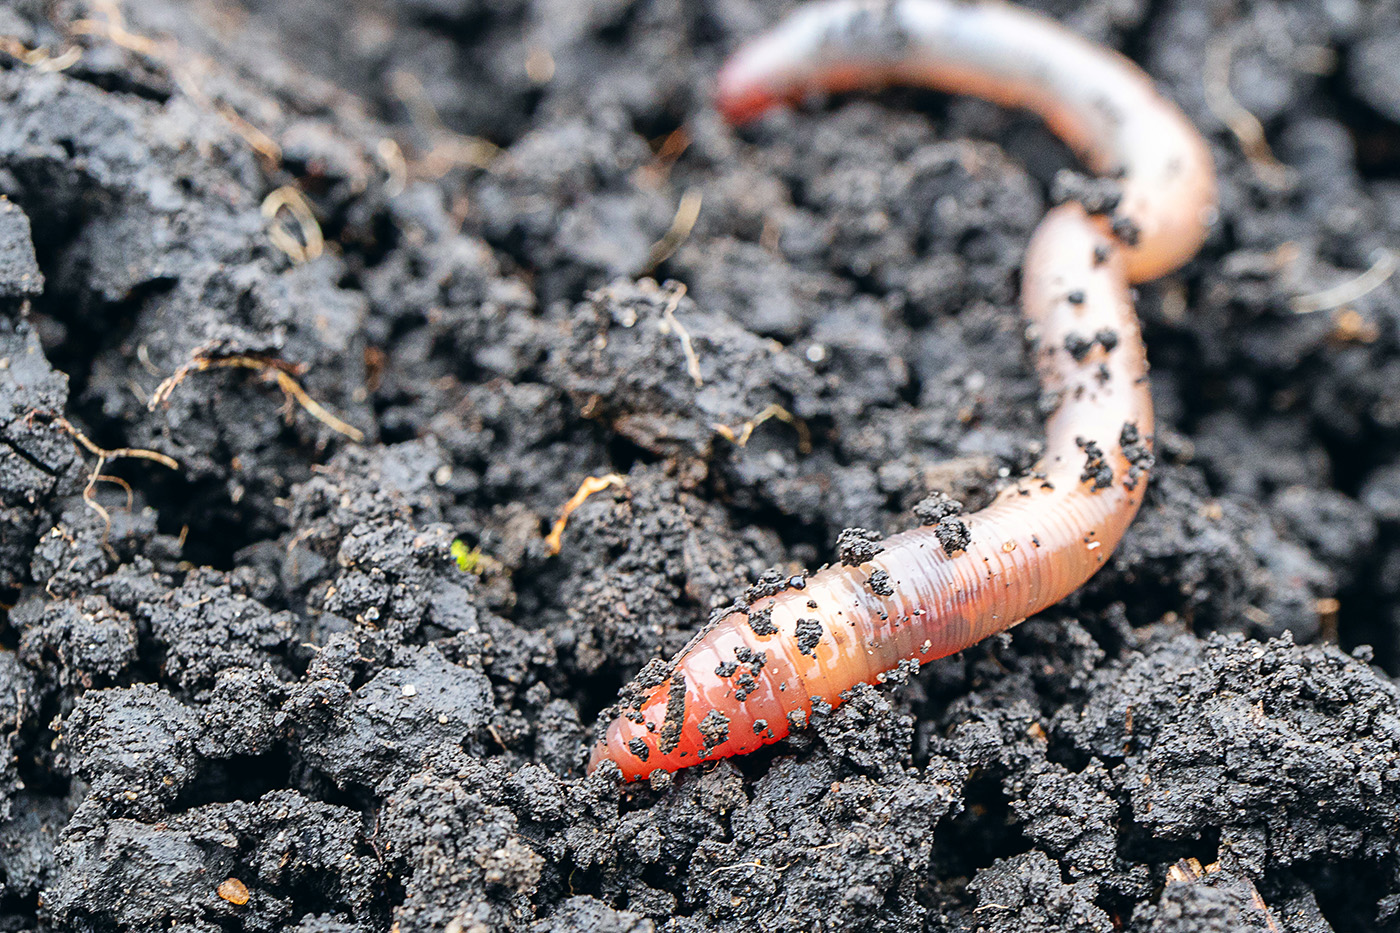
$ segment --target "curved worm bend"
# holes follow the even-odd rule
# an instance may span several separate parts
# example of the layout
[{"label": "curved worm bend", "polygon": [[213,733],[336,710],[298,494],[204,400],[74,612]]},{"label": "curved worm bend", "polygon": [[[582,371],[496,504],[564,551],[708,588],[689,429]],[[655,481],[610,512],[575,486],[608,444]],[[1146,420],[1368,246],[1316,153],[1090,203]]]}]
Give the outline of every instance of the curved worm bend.
[{"label": "curved worm bend", "polygon": [[1161,276],[1192,258],[1204,240],[1215,209],[1214,173],[1206,144],[1180,111],[1127,58],[1083,40],[1042,16],[1006,5],[956,0],[830,0],[809,5],[737,53],[720,73],[718,107],[734,123],[751,119],[774,105],[812,93],[906,83],[981,97],[1038,114],[1096,173],[1118,179],[1120,193],[1109,215],[1093,215],[1074,201],[1053,208],[1030,239],[1023,273],[1022,301],[1040,380],[1059,402],[1047,425],[1046,454],[1036,470],[975,514],[959,515],[956,506],[927,500],[917,528],[879,541],[847,535],[840,564],[804,578],[765,578],[706,628],[669,664],[654,660],[623,693],[616,715],[591,753],[590,771],[607,758],[630,780],[756,749],[805,725],[817,701],[835,706],[856,683],[876,683],[902,662],[939,659],[1016,624],[1074,592],[1105,563],[1139,508],[1151,459],[1153,420],[1144,347],[1129,294],[1130,284]]}]

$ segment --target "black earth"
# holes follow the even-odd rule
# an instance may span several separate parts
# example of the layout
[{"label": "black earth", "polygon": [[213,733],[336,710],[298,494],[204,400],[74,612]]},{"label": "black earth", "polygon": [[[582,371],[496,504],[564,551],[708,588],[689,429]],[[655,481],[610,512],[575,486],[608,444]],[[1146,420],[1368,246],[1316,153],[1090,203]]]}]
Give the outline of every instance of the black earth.
[{"label": "black earth", "polygon": [[[770,566],[787,576],[838,558],[844,528],[900,531],[935,492],[977,508],[1034,460],[1044,417],[1016,312],[1019,264],[1069,154],[1035,120],[975,101],[909,91],[812,101],[736,133],[710,107],[714,74],[726,54],[795,4],[730,0],[6,0],[0,4],[0,902],[0,930],[358,933],[814,931],[1379,931],[1400,929],[1400,396],[1400,1],[1042,0],[1034,5],[1142,63],[1210,138],[1223,185],[1218,224],[1194,263],[1139,292],[1161,429],[1147,504],[1109,566],[1076,596],[1011,632],[851,698],[781,745],[634,787],[582,769],[595,717],[646,662],[667,655]],[[586,477],[620,476],[573,511],[552,554],[550,527]]]}]

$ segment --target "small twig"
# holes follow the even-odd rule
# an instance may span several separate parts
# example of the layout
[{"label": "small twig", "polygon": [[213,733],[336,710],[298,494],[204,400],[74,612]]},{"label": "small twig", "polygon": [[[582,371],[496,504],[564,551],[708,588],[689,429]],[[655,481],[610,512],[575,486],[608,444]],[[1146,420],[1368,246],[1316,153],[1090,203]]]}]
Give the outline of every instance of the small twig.
[{"label": "small twig", "polygon": [[722,423],[713,423],[710,427],[724,438],[739,447],[745,447],[757,427],[767,421],[775,418],[790,425],[799,433],[799,451],[805,454],[810,452],[812,448],[810,431],[804,422],[776,403],[771,403],[754,418],[743,423],[737,431]]},{"label": "small twig", "polygon": [[1280,933],[1280,929],[1272,915],[1272,913],[1252,880],[1246,877],[1245,880],[1250,890],[1252,902],[1256,909],[1263,914],[1270,933]]},{"label": "small twig", "polygon": [[1319,636],[1321,641],[1335,645],[1338,641],[1338,618],[1341,607],[1340,601],[1334,597],[1324,597],[1314,600],[1314,610],[1319,620]]},{"label": "small twig", "polygon": [[242,355],[212,358],[196,356],[159,385],[151,397],[148,407],[151,411],[168,401],[175,388],[183,382],[189,374],[217,368],[243,368],[250,369],[276,382],[286,397],[326,426],[358,443],[364,440],[363,432],[331,413],[309,395],[292,374],[293,366],[283,361]]},{"label": "small twig", "polygon": [[1166,881],[1167,885],[1193,882],[1199,880],[1206,874],[1211,872],[1210,868],[1203,867],[1200,861],[1193,857],[1187,857],[1179,860],[1168,867],[1166,874]]},{"label": "small twig", "polygon": [[703,198],[702,192],[697,188],[690,188],[683,193],[669,229],[650,248],[644,271],[648,273],[674,254],[690,235],[700,214]]},{"label": "small twig", "polygon": [[487,723],[486,730],[500,747],[503,751],[509,751],[509,747],[506,743],[493,723]]},{"label": "small twig", "polygon": [[562,535],[566,527],[569,516],[593,494],[613,486],[625,487],[625,479],[619,474],[612,473],[601,476],[590,476],[585,479],[576,492],[564,506],[559,517],[545,541],[551,555],[558,555],[562,548]]},{"label": "small twig", "polygon": [[[275,245],[285,253],[295,263],[299,265],[319,258],[324,250],[324,237],[310,204],[303,193],[296,186],[286,185],[272,191],[262,202],[261,209],[262,216],[270,222],[269,235]],[[298,224],[301,235],[300,241],[275,221],[284,207]]]},{"label": "small twig", "polygon": [[1397,257],[1394,251],[1384,248],[1379,250],[1370,268],[1354,278],[1322,291],[1296,297],[1291,300],[1290,307],[1295,314],[1310,314],[1318,311],[1331,310],[1356,300],[1378,287],[1390,278],[1397,270]]},{"label": "small twig", "polygon": [[1230,38],[1223,36],[1211,42],[1206,51],[1204,87],[1207,106],[1235,135],[1248,162],[1260,181],[1274,190],[1282,191],[1291,189],[1295,184],[1293,170],[1275,157],[1267,141],[1264,129],[1257,117],[1237,101],[1230,87],[1230,71],[1235,50]]},{"label": "small twig", "polygon": [[680,340],[685,358],[688,372],[697,388],[703,387],[704,383],[699,361],[689,331],[675,318],[675,312],[688,291],[684,283],[680,283],[676,287],[663,311],[663,317],[666,327],[674,329]]},{"label": "small twig", "polygon": [[655,155],[655,163],[662,174],[669,170],[679,159],[692,143],[692,138],[686,126],[681,126],[666,136]]}]

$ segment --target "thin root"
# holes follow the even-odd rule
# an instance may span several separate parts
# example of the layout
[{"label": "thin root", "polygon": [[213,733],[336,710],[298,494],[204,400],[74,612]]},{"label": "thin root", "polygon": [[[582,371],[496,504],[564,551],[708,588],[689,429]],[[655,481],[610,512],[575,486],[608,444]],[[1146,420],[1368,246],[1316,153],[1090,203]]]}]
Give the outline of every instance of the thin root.
[{"label": "thin root", "polygon": [[692,138],[686,127],[682,126],[667,135],[662,141],[656,152],[653,162],[647,166],[648,173],[659,182],[665,179],[676,162],[692,143]]},{"label": "thin root", "polygon": [[753,419],[743,423],[737,431],[724,424],[714,423],[710,426],[721,436],[738,447],[745,447],[757,427],[767,421],[774,418],[790,425],[796,430],[799,436],[799,451],[804,454],[811,453],[812,447],[810,431],[804,422],[776,403],[771,403]]},{"label": "thin root", "polygon": [[566,527],[569,516],[593,494],[613,486],[625,489],[625,479],[619,474],[612,473],[601,476],[591,476],[586,478],[576,492],[564,506],[559,517],[545,541],[551,555],[558,555],[562,548],[562,535]]},{"label": "thin root", "polygon": [[150,38],[130,31],[126,28],[124,16],[118,3],[113,0],[92,0],[92,6],[104,14],[105,20],[81,19],[73,21],[69,26],[70,31],[79,35],[94,35],[104,38],[125,49],[157,60],[161,60],[159,43]]},{"label": "thin root", "polygon": [[114,449],[101,448],[65,418],[59,417],[54,420],[54,424],[67,433],[84,449],[98,458],[82,492],[83,501],[104,521],[102,546],[115,561],[117,556],[109,543],[112,522],[110,512],[95,499],[95,488],[98,482],[105,481],[118,485],[125,490],[127,497],[127,510],[132,509],[134,497],[132,488],[124,479],[101,472],[109,461],[121,459],[140,459],[152,461],[173,470],[179,470],[179,463],[167,455],[149,449],[125,447]]},{"label": "thin root", "polygon": [[10,56],[23,64],[41,72],[60,72],[77,63],[82,58],[82,49],[75,45],[70,46],[57,56],[53,56],[47,49],[41,47],[30,49],[15,37],[6,35],[0,35],[0,51]]},{"label": "thin root", "polygon": [[391,76],[391,90],[408,111],[410,122],[428,135],[433,142],[431,149],[413,165],[412,176],[435,181],[454,168],[463,167],[486,169],[501,155],[500,148],[487,140],[455,132],[445,125],[417,76],[405,71],[395,71]]},{"label": "thin root", "polygon": [[697,388],[704,386],[699,360],[689,332],[675,317],[675,312],[687,292],[687,287],[682,283],[677,285],[663,312],[664,324],[676,332],[680,340],[686,361],[687,370]]},{"label": "thin root", "polygon": [[669,229],[651,246],[644,271],[649,272],[674,254],[679,247],[688,239],[699,216],[703,199],[702,192],[697,188],[690,188],[683,193]]},{"label": "thin root", "polygon": [[1255,908],[1263,914],[1270,933],[1280,933],[1280,929],[1264,899],[1251,879],[1247,878],[1245,880],[1251,892],[1251,900]]},{"label": "thin root", "polygon": [[287,362],[243,355],[215,358],[196,356],[159,385],[151,397],[147,408],[151,410],[167,402],[174,390],[192,373],[218,368],[241,368],[250,369],[276,382],[290,403],[294,403],[326,426],[358,443],[364,440],[363,432],[333,414],[312,398],[292,375],[293,367]]},{"label": "thin root", "polygon": [[1297,314],[1310,314],[1318,311],[1331,310],[1356,300],[1383,284],[1397,271],[1397,254],[1389,249],[1381,249],[1370,268],[1354,278],[1322,291],[1293,298],[1290,303],[1291,310]]},{"label": "thin root", "polygon": [[[228,121],[231,126],[257,154],[264,159],[269,170],[276,169],[282,162],[282,148],[272,137],[242,116],[230,105],[222,102],[216,105],[217,111]],[[201,91],[199,96],[204,96]]]},{"label": "thin root", "polygon": [[1211,111],[1226,125],[1239,141],[1243,152],[1257,178],[1272,190],[1285,191],[1294,188],[1295,178],[1293,170],[1275,157],[1267,141],[1263,127],[1257,117],[1237,101],[1230,88],[1230,72],[1235,49],[1229,38],[1221,37],[1211,42],[1206,51],[1204,86],[1206,102]]},{"label": "thin root", "polygon": [[65,418],[60,417],[53,422],[72,437],[85,449],[96,456],[107,460],[126,459],[143,459],[153,461],[173,470],[179,470],[179,463],[167,455],[152,450],[126,447],[114,449],[106,449],[99,446],[92,441]]},{"label": "thin root", "polygon": [[[271,192],[263,201],[261,207],[262,216],[270,222],[269,235],[275,245],[287,255],[294,263],[299,265],[319,258],[324,250],[324,237],[310,204],[303,193],[296,186],[286,185]],[[284,208],[291,214],[300,231],[300,240],[275,220]]]},{"label": "thin root", "polygon": [[397,141],[387,137],[379,140],[376,147],[376,153],[383,168],[388,176],[385,187],[385,194],[391,198],[396,197],[405,190],[409,176],[409,166],[401,148]]}]

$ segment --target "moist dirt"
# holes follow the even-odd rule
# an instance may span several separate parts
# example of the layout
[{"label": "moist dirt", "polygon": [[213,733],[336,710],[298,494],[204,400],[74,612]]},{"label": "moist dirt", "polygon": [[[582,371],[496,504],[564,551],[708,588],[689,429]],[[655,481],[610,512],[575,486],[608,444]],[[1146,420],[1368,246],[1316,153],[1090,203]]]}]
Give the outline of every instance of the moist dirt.
[{"label": "moist dirt", "polygon": [[[0,795],[0,929],[97,931],[675,931],[1384,931],[1400,926],[1400,400],[1400,70],[1400,2],[1046,0],[1033,4],[1142,63],[1209,137],[1221,178],[1220,218],[1197,260],[1139,292],[1160,428],[1147,502],[1110,565],[1074,597],[1005,635],[853,695],[780,745],[633,787],[582,770],[595,717],[640,668],[670,653],[770,567],[779,581],[840,557],[845,528],[900,531],[932,493],[978,507],[1036,459],[1045,405],[1028,367],[1016,302],[1022,253],[1072,155],[1033,120],[980,102],[906,90],[813,101],[735,132],[709,106],[722,57],[791,6],[753,0],[147,0],[10,0],[0,5]],[[620,476],[572,512],[554,554],[546,535],[585,477]]]}]

